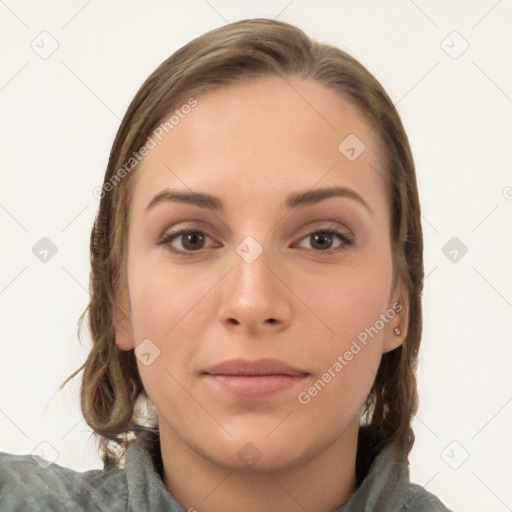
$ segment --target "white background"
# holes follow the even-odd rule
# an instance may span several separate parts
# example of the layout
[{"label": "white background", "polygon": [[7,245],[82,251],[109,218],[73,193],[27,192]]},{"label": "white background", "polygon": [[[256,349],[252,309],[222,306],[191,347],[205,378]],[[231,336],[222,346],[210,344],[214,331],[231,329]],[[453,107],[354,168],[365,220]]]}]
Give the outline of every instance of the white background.
[{"label": "white background", "polygon": [[[29,454],[44,439],[58,450],[58,464],[80,470],[102,467],[95,446],[78,407],[79,376],[59,393],[59,384],[82,363],[90,345],[86,330],[81,344],[76,335],[76,321],[88,302],[89,234],[98,204],[91,191],[101,185],[111,145],[123,114],[137,89],[158,64],[189,40],[225,23],[252,17],[275,18],[295,24],[320,41],[337,45],[359,59],[379,79],[396,104],[408,133],[416,163],[422,204],[425,247],[424,333],[419,368],[420,408],[414,422],[417,440],[411,455],[411,480],[426,487],[453,510],[497,512],[512,510],[512,381],[509,373],[512,360],[512,239],[512,6],[510,1],[305,1],[297,0],[236,2],[232,0],[154,1],[18,1],[0,2],[0,137],[1,143],[0,188],[0,451]],[[30,46],[45,30],[59,43],[56,51],[44,60]],[[46,236],[58,247],[58,253],[45,264],[33,255],[32,246]],[[452,237],[460,238],[469,251],[454,263],[441,250]],[[470,45],[458,58],[452,58],[465,44],[455,31]]]}]

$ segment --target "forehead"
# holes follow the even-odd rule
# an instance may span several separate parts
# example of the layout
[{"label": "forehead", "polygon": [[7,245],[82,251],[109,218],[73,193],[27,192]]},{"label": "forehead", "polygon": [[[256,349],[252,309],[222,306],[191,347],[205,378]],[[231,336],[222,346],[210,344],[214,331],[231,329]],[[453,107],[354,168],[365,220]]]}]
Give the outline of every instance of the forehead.
[{"label": "forehead", "polygon": [[317,182],[320,186],[339,185],[352,186],[369,195],[382,193],[383,187],[379,175],[382,171],[377,140],[368,123],[354,105],[340,94],[316,82],[296,77],[276,77],[272,76],[217,87],[195,95],[197,105],[191,109],[185,109],[173,125],[169,125],[160,140],[153,136],[156,146],[144,158],[137,172],[134,203],[149,202],[151,195],[168,186],[185,190],[217,191],[220,195],[234,189],[238,192],[237,197],[230,197],[234,205],[238,198],[248,200],[246,194],[262,192],[266,189],[266,196],[295,189],[313,188]]}]

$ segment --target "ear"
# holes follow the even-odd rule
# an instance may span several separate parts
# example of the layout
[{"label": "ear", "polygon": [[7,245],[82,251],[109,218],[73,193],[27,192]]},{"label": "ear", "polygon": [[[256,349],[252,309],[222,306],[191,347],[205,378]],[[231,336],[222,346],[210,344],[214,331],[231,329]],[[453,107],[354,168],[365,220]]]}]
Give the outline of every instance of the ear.
[{"label": "ear", "polygon": [[135,348],[135,345],[131,320],[130,307],[128,294],[125,289],[119,298],[118,302],[115,307],[114,312],[115,342],[119,349],[122,350],[127,351]]},{"label": "ear", "polygon": [[[409,323],[409,298],[407,293],[399,283],[398,283],[392,296],[386,316],[389,318],[389,322],[386,324],[383,343],[383,353],[391,351],[395,349],[401,345],[407,336]],[[395,328],[400,328],[400,334],[396,335]]]}]

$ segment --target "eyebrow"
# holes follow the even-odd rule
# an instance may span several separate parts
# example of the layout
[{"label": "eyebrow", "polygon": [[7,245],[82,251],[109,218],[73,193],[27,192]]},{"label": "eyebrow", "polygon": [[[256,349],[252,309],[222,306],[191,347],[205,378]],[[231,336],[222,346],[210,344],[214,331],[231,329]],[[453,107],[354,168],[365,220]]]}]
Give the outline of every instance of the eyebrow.
[{"label": "eyebrow", "polygon": [[[313,190],[293,192],[286,198],[285,205],[289,208],[301,207],[316,204],[324,200],[334,197],[338,197],[351,199],[363,205],[370,212],[372,212],[366,201],[358,193],[351,189],[346,187],[339,186]],[[222,201],[218,198],[209,194],[196,192],[188,192],[176,191],[169,189],[165,189],[153,197],[153,198],[145,208],[145,212],[164,202],[175,202],[184,203],[207,209],[211,211],[224,211],[224,206]]]}]

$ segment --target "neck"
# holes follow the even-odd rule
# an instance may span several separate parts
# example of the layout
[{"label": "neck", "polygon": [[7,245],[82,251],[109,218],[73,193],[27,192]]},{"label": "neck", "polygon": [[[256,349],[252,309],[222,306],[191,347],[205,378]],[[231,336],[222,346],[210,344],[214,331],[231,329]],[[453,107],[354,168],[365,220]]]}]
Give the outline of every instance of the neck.
[{"label": "neck", "polygon": [[239,470],[219,465],[201,455],[183,442],[179,436],[163,422],[160,423],[160,438],[163,466],[163,481],[170,494],[187,510],[196,510],[202,512],[238,512],[242,510],[262,511],[275,510],[282,512],[302,512],[306,510],[333,510],[347,501],[356,489],[356,474],[355,469],[358,429],[358,418],[355,418],[341,436],[328,449],[312,458],[284,469],[264,471]]}]

